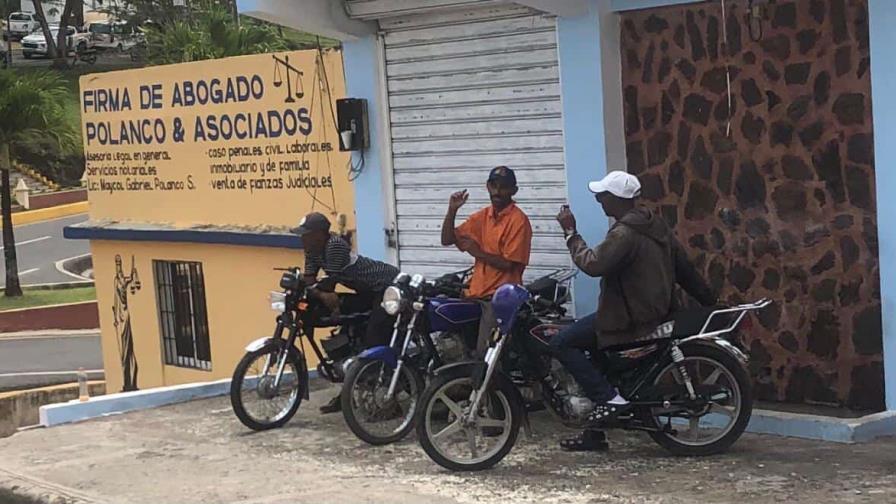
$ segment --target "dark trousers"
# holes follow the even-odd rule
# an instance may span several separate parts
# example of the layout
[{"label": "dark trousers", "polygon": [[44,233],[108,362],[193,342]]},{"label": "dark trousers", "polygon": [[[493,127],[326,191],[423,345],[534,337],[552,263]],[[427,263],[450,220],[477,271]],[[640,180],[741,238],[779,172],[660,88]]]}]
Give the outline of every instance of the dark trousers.
[{"label": "dark trousers", "polygon": [[353,294],[344,294],[340,302],[342,314],[370,311],[370,315],[362,341],[364,347],[369,348],[375,346],[384,346],[389,344],[393,331],[395,317],[389,316],[381,306],[383,292],[366,291]]},{"label": "dark trousers", "polygon": [[596,402],[605,402],[615,397],[616,393],[615,389],[584,353],[585,349],[594,353],[597,349],[597,339],[594,327],[594,321],[597,314],[590,314],[564,329],[551,340],[551,346],[557,358],[574,378],[581,387],[588,398]]}]

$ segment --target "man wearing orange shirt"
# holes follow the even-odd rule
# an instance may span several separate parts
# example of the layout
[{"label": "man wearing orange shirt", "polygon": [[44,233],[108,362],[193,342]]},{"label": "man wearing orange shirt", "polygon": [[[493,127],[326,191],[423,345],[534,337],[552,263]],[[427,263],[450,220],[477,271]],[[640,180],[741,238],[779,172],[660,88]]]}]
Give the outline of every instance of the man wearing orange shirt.
[{"label": "man wearing orange shirt", "polygon": [[469,196],[466,190],[452,194],[442,228],[442,244],[446,246],[456,245],[458,249],[471,255],[475,261],[467,297],[484,300],[482,317],[480,323],[477,355],[483,355],[488,345],[491,334],[496,326],[496,321],[489,302],[491,296],[501,285],[509,283],[522,284],[523,273],[529,261],[532,236],[532,229],[528,218],[524,212],[516,206],[513,198],[518,191],[515,173],[504,165],[492,169],[486,182],[491,204],[471,215],[462,225],[455,227],[456,213],[466,202]]}]

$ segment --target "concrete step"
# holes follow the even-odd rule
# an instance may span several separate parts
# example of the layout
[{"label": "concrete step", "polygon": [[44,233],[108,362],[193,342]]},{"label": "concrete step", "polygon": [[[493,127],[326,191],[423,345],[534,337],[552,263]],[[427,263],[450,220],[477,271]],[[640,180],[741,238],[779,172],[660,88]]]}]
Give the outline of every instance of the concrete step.
[{"label": "concrete step", "polygon": [[13,169],[10,173],[10,181],[11,187],[14,191],[20,180],[24,180],[27,187],[31,190],[31,194],[37,194],[51,191],[51,188],[45,184],[31,177]]}]

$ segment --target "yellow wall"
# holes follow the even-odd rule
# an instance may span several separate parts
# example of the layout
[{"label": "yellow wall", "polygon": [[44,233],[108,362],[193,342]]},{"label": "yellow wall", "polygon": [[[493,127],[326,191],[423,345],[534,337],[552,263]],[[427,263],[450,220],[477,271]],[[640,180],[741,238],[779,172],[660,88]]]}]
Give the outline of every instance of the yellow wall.
[{"label": "yellow wall", "polygon": [[[277,290],[281,272],[272,271],[274,267],[286,267],[304,264],[303,254],[299,251],[283,249],[172,243],[93,241],[92,249],[102,332],[103,357],[108,391],[113,392],[121,391],[123,381],[112,309],[114,296],[115,256],[121,255],[125,274],[129,274],[132,256],[141,282],[141,289],[128,297],[138,365],[138,385],[140,389],[230,377],[248,342],[271,334],[274,330],[276,313],[269,308],[268,293]],[[211,372],[165,365],[152,262],[154,260],[197,261],[202,263],[207,306],[212,365]],[[310,367],[317,364],[312,352],[308,349]]]},{"label": "yellow wall", "polygon": [[[339,152],[334,113],[336,99],[346,94],[340,52],[330,51],[321,60],[316,51],[296,51],[82,76],[81,81],[81,108],[91,220],[98,224],[110,221],[140,229],[156,224],[177,228],[207,226],[257,232],[282,231],[295,225],[310,210],[328,213],[336,228],[340,214],[346,216],[346,230],[355,229],[353,189],[348,174],[349,154]],[[113,314],[115,294],[115,256],[121,256],[124,275],[130,274],[132,257],[142,286],[128,297],[140,389],[230,377],[248,342],[273,333],[276,314],[269,308],[268,293],[278,289],[280,274],[271,268],[305,265],[301,251],[277,248],[159,242],[93,240],[91,244],[100,313],[104,363],[109,392],[122,390],[123,372]],[[165,365],[152,260],[199,261],[203,266],[212,362],[211,372]],[[222,117],[282,115],[289,111],[307,117],[312,129],[277,138],[213,140],[195,135],[196,120],[205,125],[209,115],[219,122]],[[228,80],[235,82],[240,76],[259,83],[264,92],[243,102],[184,106],[175,103],[175,89],[183,95],[184,82],[220,82],[225,93]],[[215,173],[215,165],[227,160],[231,153],[239,154],[232,162],[276,166],[271,173]],[[143,124],[164,128],[166,141],[135,146],[130,126]],[[286,187],[289,176],[313,177],[319,185],[330,180],[332,186],[315,189]],[[303,76],[289,75],[293,100],[288,102],[286,69],[282,64],[286,61]],[[301,172],[280,172],[281,163],[306,163]],[[273,183],[252,189],[252,180],[281,180],[282,188]],[[289,153],[295,144],[312,146],[307,153]],[[244,185],[225,190],[221,184],[242,181]],[[153,88],[158,99],[146,100]],[[183,136],[172,135],[180,124]],[[117,96],[117,105],[110,105],[111,95]],[[98,132],[106,127],[105,142]],[[126,90],[130,107],[123,105]],[[159,107],[141,107],[155,101]],[[304,95],[296,95],[299,85]]]},{"label": "yellow wall", "polygon": [[[354,229],[353,187],[346,174],[350,155],[340,151],[334,115],[335,99],[346,95],[341,53],[332,50],[324,54],[323,66],[316,50],[250,56],[88,75],[81,77],[81,111],[91,218],[121,221],[157,222],[185,226],[201,224],[253,226],[296,226],[299,216],[313,209],[330,215],[347,214],[349,229]],[[208,119],[222,125],[226,116],[233,123],[240,114],[248,120],[239,122],[241,131],[270,114],[281,117],[302,112],[307,118],[293,136],[219,139],[212,140]],[[226,95],[227,83],[234,83],[235,96],[239,99],[240,81],[254,83],[260,94],[249,94],[247,101],[185,106],[188,87],[198,96],[201,81]],[[287,77],[282,62],[286,60],[303,74],[300,79],[289,73],[293,102],[287,102]],[[314,184],[333,187],[289,188],[290,177],[315,178]],[[227,163],[255,165],[255,171],[232,173],[219,165]],[[296,144],[309,144],[309,152],[290,153]],[[149,144],[135,145],[133,139],[146,140],[143,133],[149,133]],[[263,165],[273,163],[273,171],[264,173]],[[205,136],[195,134],[198,121]],[[294,171],[304,161],[308,169]],[[133,135],[132,126],[139,128],[140,135]],[[263,119],[264,128],[264,132],[272,124]],[[295,93],[300,88],[305,93],[299,98]],[[329,93],[320,90],[328,82]],[[183,136],[175,136],[180,124]],[[130,106],[124,106],[126,92]],[[232,189],[230,184],[245,184]],[[147,98],[154,93],[158,100]]]}]

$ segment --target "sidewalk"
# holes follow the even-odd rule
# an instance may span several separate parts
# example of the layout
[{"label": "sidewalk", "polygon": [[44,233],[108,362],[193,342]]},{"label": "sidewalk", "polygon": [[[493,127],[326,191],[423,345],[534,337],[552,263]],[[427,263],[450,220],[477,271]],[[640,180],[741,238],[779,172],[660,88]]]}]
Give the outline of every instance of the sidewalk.
[{"label": "sidewalk", "polygon": [[[13,213],[12,218],[14,227],[24,225],[37,223],[69,216],[77,215],[87,213],[89,208],[89,203],[86,201],[83,202],[73,203],[35,210],[29,210]],[[1,229],[3,224],[0,224]]]},{"label": "sidewalk", "polygon": [[347,429],[340,415],[319,416],[316,408],[336,392],[335,387],[318,384],[310,402],[303,404],[298,415],[283,429],[261,433],[248,432],[233,416],[228,399],[223,397],[44,430],[26,431],[0,441],[0,485],[20,484],[25,491],[70,496],[65,502],[128,503],[243,503],[252,504],[307,503],[470,503],[641,503],[873,503],[896,502],[896,439],[865,445],[840,445],[754,435],[745,435],[728,455],[698,459],[672,458],[642,433],[613,433],[611,453],[562,453],[557,447],[558,438],[567,433],[545,414],[532,416],[537,439],[522,438],[508,457],[492,471],[470,474],[452,474],[431,463],[413,439],[387,447],[370,447],[357,440]]},{"label": "sidewalk", "polygon": [[7,340],[57,338],[62,337],[96,337],[100,336],[100,329],[85,329],[83,330],[52,330],[32,331],[10,332],[0,332],[0,341],[7,339]]}]

